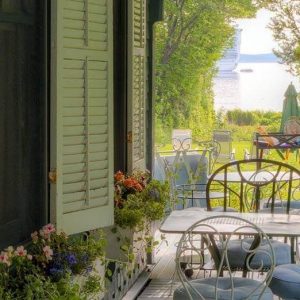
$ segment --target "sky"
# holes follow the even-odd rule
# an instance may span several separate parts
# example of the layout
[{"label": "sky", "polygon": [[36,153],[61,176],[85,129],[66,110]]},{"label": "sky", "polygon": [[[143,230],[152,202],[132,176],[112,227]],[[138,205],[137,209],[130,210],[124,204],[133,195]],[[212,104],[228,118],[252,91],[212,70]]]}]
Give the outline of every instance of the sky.
[{"label": "sky", "polygon": [[272,14],[269,10],[261,9],[257,14],[256,18],[250,19],[243,19],[237,20],[237,23],[242,30],[243,28],[242,35],[241,50],[241,54],[256,54],[271,53],[273,48],[276,48],[276,43],[273,39],[271,29],[267,28],[267,26],[270,21]]}]

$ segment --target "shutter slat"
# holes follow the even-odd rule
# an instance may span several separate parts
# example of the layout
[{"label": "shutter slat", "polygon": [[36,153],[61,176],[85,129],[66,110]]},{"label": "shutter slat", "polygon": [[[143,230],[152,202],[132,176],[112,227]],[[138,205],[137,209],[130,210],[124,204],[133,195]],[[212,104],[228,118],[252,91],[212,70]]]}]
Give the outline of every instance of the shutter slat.
[{"label": "shutter slat", "polygon": [[[70,117],[83,116],[84,111],[84,107],[82,106],[80,107],[67,107],[63,109],[63,115],[66,117]],[[102,106],[96,107],[91,106],[91,110],[89,111],[89,115],[92,116],[96,116],[100,117],[103,116],[107,116],[107,108]]]},{"label": "shutter slat", "polygon": [[[63,159],[64,159],[64,164],[66,165],[71,164],[75,164],[84,162],[85,157],[84,154],[76,154],[74,155],[65,155]],[[90,156],[90,161],[106,161],[108,158],[108,153],[91,153]]]},{"label": "shutter slat", "polygon": [[[107,87],[107,80],[102,80],[105,78],[105,74],[102,73],[104,72],[99,72],[92,77],[89,78],[98,78],[96,79],[90,79],[89,82],[89,87],[92,89],[97,89],[102,87],[103,88]],[[77,88],[75,87],[83,88],[83,85],[84,83],[82,79],[77,79],[72,78],[68,79],[64,79],[63,83],[63,87],[66,88]]]},{"label": "shutter slat", "polygon": [[[66,194],[64,196],[64,203],[70,203],[80,201],[84,201],[86,197],[86,196],[85,192],[78,192],[74,193]],[[106,197],[107,195],[107,189],[105,188],[100,188],[91,191],[91,197],[92,199]],[[108,199],[106,198],[103,200],[105,201]]]},{"label": "shutter slat", "polygon": [[[65,155],[72,154],[76,154],[85,153],[86,149],[86,146],[81,144],[82,145],[78,145],[66,146],[65,145],[63,154]],[[90,144],[89,147],[90,147],[89,150],[91,153],[96,152],[106,152],[107,150],[107,145],[104,143],[100,143],[102,144]]]},{"label": "shutter slat", "polygon": [[[78,173],[85,171],[85,164],[83,163],[73,163],[75,164],[65,165],[64,164],[63,173],[63,174],[67,174]],[[108,168],[108,164],[107,161],[96,161],[91,164],[91,170],[97,170],[106,169]]]},{"label": "shutter slat", "polygon": [[90,210],[97,207],[105,205],[108,201],[108,198],[98,198],[94,199],[90,199],[90,203],[89,206],[86,206],[84,201],[75,202],[66,204],[64,204],[64,210],[66,214],[79,211],[82,210]]},{"label": "shutter slat", "polygon": [[[86,181],[81,181],[77,182],[76,179],[76,177],[74,177],[74,181],[71,181],[71,183],[64,183],[63,186],[63,194],[78,192],[82,191],[86,191]],[[91,180],[90,181],[90,190],[95,189],[103,187],[106,187],[108,182],[106,177],[108,173],[107,170],[103,170],[103,175],[101,178],[103,179]]]},{"label": "shutter slat", "polygon": [[[66,126],[83,125],[85,121],[84,117],[75,117],[71,116],[73,117],[68,117],[64,118],[64,125]],[[90,121],[89,123],[92,125],[102,125],[107,124],[107,114],[103,114],[103,116],[101,116],[95,115],[97,116],[90,115],[89,119]]]},{"label": "shutter slat", "polygon": [[[107,104],[107,98],[103,95],[108,94],[104,92],[106,91],[101,90],[101,94],[104,94],[96,98],[91,98],[90,96],[90,102],[89,100],[90,106],[91,108],[92,106],[92,110],[97,107],[101,107],[104,109],[108,109],[106,108]],[[65,109],[66,108],[70,108],[68,109],[74,108],[78,108],[83,107],[84,103],[84,100],[81,98],[67,98],[66,96],[64,104]]]}]

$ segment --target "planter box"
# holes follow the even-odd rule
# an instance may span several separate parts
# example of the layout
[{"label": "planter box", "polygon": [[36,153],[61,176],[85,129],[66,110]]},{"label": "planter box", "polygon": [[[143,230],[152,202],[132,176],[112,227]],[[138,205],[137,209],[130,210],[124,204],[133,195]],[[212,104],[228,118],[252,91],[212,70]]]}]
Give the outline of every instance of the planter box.
[{"label": "planter box", "polygon": [[[76,284],[77,284],[82,288],[87,280],[89,275],[96,275],[101,277],[102,285],[104,289],[105,283],[105,266],[100,259],[96,259],[94,263],[93,264],[93,269],[89,274],[85,275],[78,275],[72,278],[73,283]],[[105,290],[104,292],[100,292],[97,294],[89,297],[87,298],[91,300],[100,299],[104,299],[105,294]]]},{"label": "planter box", "polygon": [[[146,233],[142,231],[135,232],[134,230],[124,229],[117,227],[117,233],[112,232],[115,227],[109,227],[104,229],[107,241],[106,256],[108,262],[107,267],[110,271],[110,276],[108,276],[108,281],[105,299],[121,299],[135,282],[137,278],[147,266],[147,258],[146,247],[144,238]],[[133,253],[134,257],[131,256]]]}]

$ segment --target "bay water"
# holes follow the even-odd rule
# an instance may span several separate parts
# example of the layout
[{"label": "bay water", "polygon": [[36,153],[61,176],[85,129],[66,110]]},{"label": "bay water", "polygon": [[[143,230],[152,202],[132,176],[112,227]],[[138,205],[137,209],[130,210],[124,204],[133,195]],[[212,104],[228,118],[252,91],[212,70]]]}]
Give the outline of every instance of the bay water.
[{"label": "bay water", "polygon": [[214,89],[215,99],[214,106],[217,111],[221,109],[228,110],[238,108],[243,110],[282,111],[285,90],[292,81],[295,86],[297,91],[300,92],[300,79],[287,72],[285,66],[276,62],[268,63],[261,63],[239,63],[235,71],[219,73],[214,82]]}]

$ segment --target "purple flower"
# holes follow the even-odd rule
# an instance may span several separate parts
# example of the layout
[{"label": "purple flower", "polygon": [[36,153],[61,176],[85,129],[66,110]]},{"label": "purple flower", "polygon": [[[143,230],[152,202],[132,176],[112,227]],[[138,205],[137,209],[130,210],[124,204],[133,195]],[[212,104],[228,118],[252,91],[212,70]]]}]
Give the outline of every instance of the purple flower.
[{"label": "purple flower", "polygon": [[49,270],[50,275],[55,276],[63,275],[63,270],[59,268],[54,267],[50,269]]},{"label": "purple flower", "polygon": [[77,263],[77,262],[76,258],[74,254],[68,254],[66,257],[67,262],[71,265],[73,265]]}]

